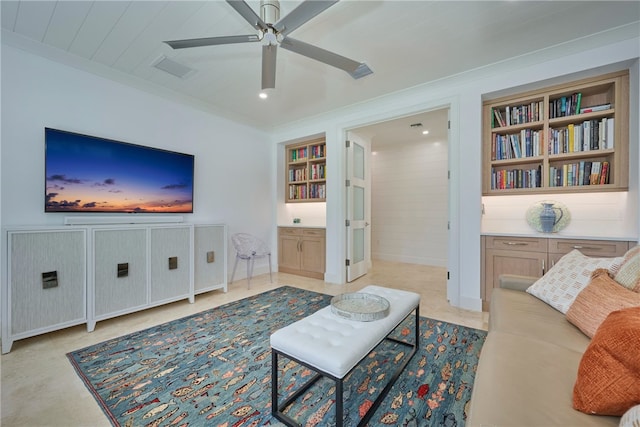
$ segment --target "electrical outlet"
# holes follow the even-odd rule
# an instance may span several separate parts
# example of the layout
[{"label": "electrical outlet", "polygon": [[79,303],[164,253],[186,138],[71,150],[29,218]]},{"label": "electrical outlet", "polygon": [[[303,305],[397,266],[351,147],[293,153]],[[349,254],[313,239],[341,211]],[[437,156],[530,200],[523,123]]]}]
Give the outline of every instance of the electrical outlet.
[{"label": "electrical outlet", "polygon": [[50,272],[43,272],[42,275],[42,287],[43,289],[47,289],[54,288],[58,286],[58,282],[57,271],[54,271]]},{"label": "electrical outlet", "polygon": [[168,266],[169,270],[173,270],[178,268],[178,257],[169,257],[168,260]]},{"label": "electrical outlet", "polygon": [[213,263],[215,260],[215,256],[214,251],[210,251],[206,253],[206,257],[207,263]]}]

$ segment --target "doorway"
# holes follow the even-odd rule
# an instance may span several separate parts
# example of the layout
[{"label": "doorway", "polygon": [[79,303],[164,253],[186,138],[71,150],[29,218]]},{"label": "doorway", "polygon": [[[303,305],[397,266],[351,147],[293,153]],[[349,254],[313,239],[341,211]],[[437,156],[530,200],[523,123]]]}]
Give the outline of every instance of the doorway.
[{"label": "doorway", "polygon": [[366,138],[371,144],[370,166],[371,176],[371,204],[370,251],[373,261],[378,260],[443,267],[447,267],[449,239],[448,227],[449,215],[449,128],[449,108],[441,108],[356,128],[352,131]]}]

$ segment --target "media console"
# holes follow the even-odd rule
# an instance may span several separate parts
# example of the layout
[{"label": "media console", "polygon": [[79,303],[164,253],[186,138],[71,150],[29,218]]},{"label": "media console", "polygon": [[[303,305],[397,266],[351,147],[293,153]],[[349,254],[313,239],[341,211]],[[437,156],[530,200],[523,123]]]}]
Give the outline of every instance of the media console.
[{"label": "media console", "polygon": [[196,294],[218,289],[227,290],[227,227],[222,224],[189,224],[181,223],[159,224],[111,224],[76,226],[36,227],[14,227],[3,230],[4,246],[7,250],[2,281],[2,353],[9,353],[14,341],[76,325],[86,323],[88,332],[93,331],[98,321],[185,299],[193,303]]}]

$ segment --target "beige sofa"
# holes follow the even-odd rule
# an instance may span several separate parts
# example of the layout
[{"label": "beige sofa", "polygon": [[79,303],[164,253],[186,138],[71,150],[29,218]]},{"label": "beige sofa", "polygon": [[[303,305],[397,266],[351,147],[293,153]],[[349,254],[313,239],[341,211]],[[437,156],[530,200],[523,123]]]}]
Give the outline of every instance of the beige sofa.
[{"label": "beige sofa", "polygon": [[535,297],[523,291],[536,280],[519,276],[506,276],[501,278],[501,288],[493,290],[490,309],[489,332],[481,354],[473,389],[467,426],[618,426],[620,417],[588,415],[572,409],[573,388],[581,358],[590,341],[588,337],[566,320],[565,315]]}]

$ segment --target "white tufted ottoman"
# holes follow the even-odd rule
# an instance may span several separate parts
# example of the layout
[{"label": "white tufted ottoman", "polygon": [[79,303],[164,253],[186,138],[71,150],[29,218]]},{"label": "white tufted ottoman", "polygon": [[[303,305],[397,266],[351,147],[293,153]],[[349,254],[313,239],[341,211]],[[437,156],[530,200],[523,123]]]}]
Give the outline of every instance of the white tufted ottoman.
[{"label": "white tufted ottoman", "polygon": [[[369,322],[351,320],[335,315],[328,306],[304,318],[273,333],[270,338],[272,353],[272,414],[286,425],[297,426],[297,422],[282,412],[287,407],[319,379],[323,376],[333,379],[336,383],[336,426],[341,427],[343,423],[343,378],[379,344],[387,338],[412,348],[392,377],[358,425],[363,426],[367,423],[417,349],[419,337],[419,307],[420,297],[416,293],[377,286],[367,286],[358,292],[374,294],[386,298],[390,304],[389,315],[382,319]],[[279,355],[304,365],[318,373],[281,404],[278,403],[278,359]],[[389,338],[388,335],[414,311],[416,316],[415,327],[415,340],[413,344]]]}]

